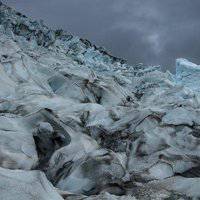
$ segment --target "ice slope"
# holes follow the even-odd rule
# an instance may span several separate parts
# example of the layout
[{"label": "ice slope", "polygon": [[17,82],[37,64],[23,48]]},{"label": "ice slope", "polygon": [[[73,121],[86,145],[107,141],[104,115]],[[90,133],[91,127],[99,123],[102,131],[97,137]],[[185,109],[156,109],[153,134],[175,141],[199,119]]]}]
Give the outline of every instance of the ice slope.
[{"label": "ice slope", "polygon": [[187,199],[200,197],[200,186],[199,182],[200,172],[199,160],[200,150],[200,114],[198,66],[183,59],[178,59],[176,65],[176,74],[174,75],[169,72],[162,72],[158,66],[145,66],[141,64],[130,66],[122,59],[117,58],[111,55],[102,48],[94,46],[87,40],[73,36],[61,30],[52,30],[40,22],[34,21],[6,6],[1,3],[0,8],[0,140],[0,183],[0,199],[12,199],[16,194],[22,198],[50,200],[48,199],[112,199],[116,200],[133,199]]}]

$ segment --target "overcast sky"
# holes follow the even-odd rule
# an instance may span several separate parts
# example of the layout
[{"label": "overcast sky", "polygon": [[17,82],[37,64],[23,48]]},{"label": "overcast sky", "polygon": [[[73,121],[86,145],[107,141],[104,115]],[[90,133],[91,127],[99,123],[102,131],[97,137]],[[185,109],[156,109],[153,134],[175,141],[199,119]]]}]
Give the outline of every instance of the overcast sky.
[{"label": "overcast sky", "polygon": [[196,63],[200,63],[200,0],[3,0],[3,2],[15,8],[28,16],[38,19],[42,19],[53,28],[62,28],[74,34],[88,39],[98,45],[106,47],[114,55],[125,58],[131,63],[135,63],[142,62],[150,65],[159,64],[168,69],[174,69],[175,58],[180,57],[185,57]]}]

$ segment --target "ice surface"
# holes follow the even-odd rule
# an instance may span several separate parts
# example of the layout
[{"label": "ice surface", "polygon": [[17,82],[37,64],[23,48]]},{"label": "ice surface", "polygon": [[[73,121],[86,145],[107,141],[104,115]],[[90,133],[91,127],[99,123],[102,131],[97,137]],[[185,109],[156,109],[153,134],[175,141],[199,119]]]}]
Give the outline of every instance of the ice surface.
[{"label": "ice surface", "polygon": [[200,74],[200,66],[193,63],[185,59],[177,59],[176,62],[176,80],[178,84],[184,85],[184,86],[189,88],[197,92],[200,92],[200,78],[199,80]]},{"label": "ice surface", "polygon": [[[1,4],[0,9],[0,140],[0,179],[0,199],[10,200],[15,197],[23,199],[96,199],[112,199],[116,200],[135,199],[178,199],[199,198],[199,184],[200,169],[199,165],[200,147],[200,71],[200,67],[184,59],[177,59],[176,64],[176,75],[166,72],[162,72],[158,66],[146,66],[142,64],[130,66],[122,59],[112,56],[104,49],[96,46],[84,39],[73,36],[61,30],[53,31],[42,23],[32,20]],[[52,186],[41,171],[45,173]]]},{"label": "ice surface", "polygon": [[0,196],[2,200],[14,200],[18,199],[23,200],[61,200],[63,199],[57,192],[50,182],[49,182],[44,174],[44,173],[37,171],[33,171],[11,170],[0,168]]}]

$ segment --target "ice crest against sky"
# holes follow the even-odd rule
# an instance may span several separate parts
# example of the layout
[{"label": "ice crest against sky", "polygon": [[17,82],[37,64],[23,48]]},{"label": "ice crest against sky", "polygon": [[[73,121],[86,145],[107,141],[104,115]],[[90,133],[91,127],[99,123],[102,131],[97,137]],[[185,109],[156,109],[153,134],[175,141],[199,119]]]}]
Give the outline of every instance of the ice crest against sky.
[{"label": "ice crest against sky", "polygon": [[61,27],[75,34],[86,38],[99,45],[104,46],[114,54],[125,58],[132,64],[139,62],[150,64],[159,64],[164,66],[164,68],[173,69],[175,64],[174,60],[178,57],[184,57],[198,63],[200,55],[199,50],[200,43],[199,39],[200,29],[200,11],[199,13],[200,4],[200,0],[170,0],[166,1],[152,0],[123,0],[125,1],[117,0],[86,0],[82,1],[78,0],[33,0],[19,0],[2,0],[7,4],[14,7],[32,17],[44,19],[46,23],[53,27]]},{"label": "ice crest against sky", "polygon": [[200,45],[199,34],[200,36],[200,11],[199,13],[200,4],[200,0],[169,0],[165,1],[155,0],[106,0],[55,0],[19,0],[2,0],[7,4],[16,8],[29,16],[38,19],[43,19],[46,23],[52,27],[57,28],[61,27],[75,34],[88,39],[97,44],[105,47],[115,55],[126,58],[131,63],[136,63],[141,62],[149,64],[158,64],[162,65],[164,69],[173,69],[175,64],[175,58],[180,57],[188,58],[194,62],[199,63],[200,53],[199,49]]}]

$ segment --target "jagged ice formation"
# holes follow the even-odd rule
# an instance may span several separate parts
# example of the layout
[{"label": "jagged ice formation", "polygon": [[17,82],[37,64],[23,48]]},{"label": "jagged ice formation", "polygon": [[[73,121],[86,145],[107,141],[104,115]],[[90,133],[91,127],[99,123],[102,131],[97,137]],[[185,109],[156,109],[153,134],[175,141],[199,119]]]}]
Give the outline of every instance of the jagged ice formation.
[{"label": "jagged ice formation", "polygon": [[184,59],[176,59],[176,75],[161,71],[160,67],[140,64],[133,66],[128,65],[123,59],[116,58],[108,53],[102,48],[93,45],[87,40],[73,36],[61,30],[53,31],[42,23],[32,20],[1,3],[0,8],[0,147],[0,199],[5,200],[26,199],[49,200],[60,200],[103,199],[107,200],[164,199],[198,199],[200,195],[200,164],[199,160],[200,152],[200,67]]}]

